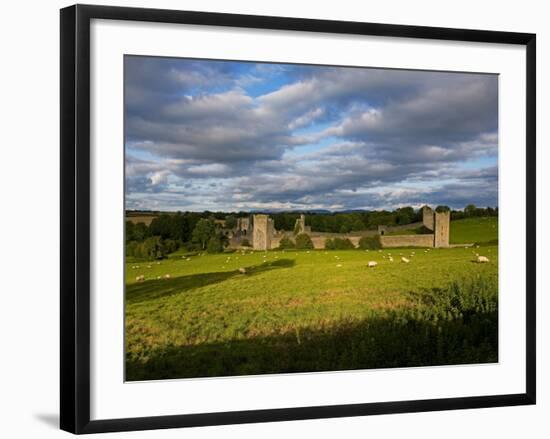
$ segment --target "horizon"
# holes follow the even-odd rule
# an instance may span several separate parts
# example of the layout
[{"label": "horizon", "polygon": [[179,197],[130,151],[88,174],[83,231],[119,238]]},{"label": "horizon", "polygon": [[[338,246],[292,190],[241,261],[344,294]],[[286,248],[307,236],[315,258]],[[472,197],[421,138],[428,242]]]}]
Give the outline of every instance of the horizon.
[{"label": "horizon", "polygon": [[[355,213],[354,212],[362,213],[381,212],[386,210],[384,209],[374,209],[370,210],[362,209],[336,210],[333,211],[325,209],[280,210],[197,210],[157,210],[135,209],[125,209],[125,213],[131,212],[148,213],[168,213],[172,214],[181,213],[203,213],[208,212],[213,213],[236,214],[243,214],[241,213],[253,214],[274,213],[272,214],[288,213],[321,214]],[[416,211],[420,210],[423,206],[418,207],[412,206],[401,206],[387,211],[392,212],[400,208],[412,207]],[[475,206],[476,208],[485,209],[490,208],[496,210],[499,206]],[[463,212],[466,206],[465,207],[456,209],[451,208],[450,211],[459,211]],[[435,210],[437,206],[427,206]]]},{"label": "horizon", "polygon": [[125,56],[125,210],[248,212],[390,210],[406,206],[445,205],[460,211],[468,204],[495,207],[498,203],[498,79],[496,75],[483,74],[324,66],[132,56]]}]

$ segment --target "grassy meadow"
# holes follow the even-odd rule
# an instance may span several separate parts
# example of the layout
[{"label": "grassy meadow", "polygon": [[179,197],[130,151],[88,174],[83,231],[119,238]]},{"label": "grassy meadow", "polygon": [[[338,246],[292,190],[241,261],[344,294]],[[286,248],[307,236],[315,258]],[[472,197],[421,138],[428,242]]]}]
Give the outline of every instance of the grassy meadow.
[{"label": "grassy meadow", "polygon": [[498,240],[498,217],[477,217],[473,218],[467,218],[451,222],[450,237],[450,243],[454,244],[471,243],[483,245],[490,244],[496,244]]},{"label": "grassy meadow", "polygon": [[[138,380],[275,373],[491,362],[497,361],[498,247],[490,244],[479,248],[352,250],[335,251],[315,250],[306,251],[278,250],[259,252],[250,251],[219,254],[188,254],[178,251],[162,261],[128,261],[126,268],[126,380]],[[482,265],[475,262],[475,252],[487,256],[491,262]],[[478,236],[476,231],[464,228],[461,233],[466,237]],[[379,263],[374,269],[366,267],[369,260]],[[410,259],[410,263],[400,262],[401,255]],[[145,276],[145,281],[137,282],[136,276]],[[245,274],[238,272],[241,267],[247,268]]]}]

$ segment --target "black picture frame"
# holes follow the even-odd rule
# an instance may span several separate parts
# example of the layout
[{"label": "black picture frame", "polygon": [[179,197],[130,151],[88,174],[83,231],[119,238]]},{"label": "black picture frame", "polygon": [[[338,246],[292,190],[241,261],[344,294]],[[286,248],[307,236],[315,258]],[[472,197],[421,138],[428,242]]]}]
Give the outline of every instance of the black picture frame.
[{"label": "black picture frame", "polygon": [[[61,143],[60,147],[61,183],[61,261],[60,402],[60,427],[75,434],[262,422],[267,422],[396,413],[432,411],[536,404],[536,322],[535,318],[536,214],[535,162],[536,131],[536,34],[352,22],[184,11],[102,6],[75,5],[60,10],[60,68],[61,102],[60,119]],[[521,45],[526,47],[526,161],[527,165],[526,222],[526,275],[526,392],[515,394],[307,407],[213,413],[188,414],[120,419],[90,420],[90,137],[90,23],[92,19],[123,20],[294,31],[460,41]]]}]

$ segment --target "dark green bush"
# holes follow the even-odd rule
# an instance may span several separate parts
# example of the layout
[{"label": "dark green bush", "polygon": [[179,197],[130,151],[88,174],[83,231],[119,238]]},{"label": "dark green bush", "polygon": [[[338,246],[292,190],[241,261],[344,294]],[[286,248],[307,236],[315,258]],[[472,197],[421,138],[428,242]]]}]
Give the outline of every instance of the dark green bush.
[{"label": "dark green bush", "polygon": [[313,243],[311,239],[308,234],[302,233],[297,235],[295,240],[296,248],[299,249],[313,249],[314,247]]},{"label": "dark green bush", "polygon": [[347,238],[334,238],[334,243],[335,249],[341,250],[350,249],[354,249],[355,247],[351,240]]},{"label": "dark green bush", "polygon": [[378,235],[374,236],[365,236],[360,239],[358,244],[360,249],[380,249],[381,247],[380,237]]},{"label": "dark green bush", "polygon": [[128,242],[126,246],[126,256],[141,259],[158,259],[162,258],[169,253],[162,239],[158,236],[154,236],[145,239],[143,242],[133,241]]},{"label": "dark green bush", "polygon": [[219,253],[223,252],[223,245],[221,241],[218,237],[212,237],[208,242],[206,250],[209,253]]},{"label": "dark green bush", "polygon": [[291,249],[296,247],[296,244],[291,239],[287,237],[284,237],[280,240],[278,249]]}]

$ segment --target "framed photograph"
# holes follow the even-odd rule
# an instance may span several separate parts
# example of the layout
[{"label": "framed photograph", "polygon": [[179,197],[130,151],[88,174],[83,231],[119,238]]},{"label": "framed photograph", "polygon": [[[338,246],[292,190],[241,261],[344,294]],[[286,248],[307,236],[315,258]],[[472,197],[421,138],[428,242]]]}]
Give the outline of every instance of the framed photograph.
[{"label": "framed photograph", "polygon": [[535,34],[165,10],[76,5],[61,10],[61,428],[73,434],[535,404]]}]

